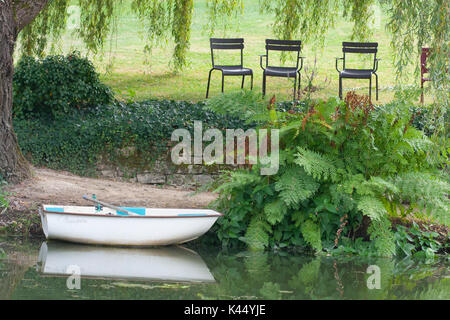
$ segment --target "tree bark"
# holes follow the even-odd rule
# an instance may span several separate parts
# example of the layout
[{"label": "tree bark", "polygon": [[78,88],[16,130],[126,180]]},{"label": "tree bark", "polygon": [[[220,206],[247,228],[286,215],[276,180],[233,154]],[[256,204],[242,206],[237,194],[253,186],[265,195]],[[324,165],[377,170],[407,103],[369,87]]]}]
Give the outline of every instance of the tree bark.
[{"label": "tree bark", "polygon": [[13,94],[12,90],[14,69],[13,56],[16,39],[21,29],[31,22],[44,7],[48,0],[31,1],[11,0],[0,0],[0,176],[13,184],[32,176],[29,164],[21,153],[15,133],[13,129],[12,118]]}]

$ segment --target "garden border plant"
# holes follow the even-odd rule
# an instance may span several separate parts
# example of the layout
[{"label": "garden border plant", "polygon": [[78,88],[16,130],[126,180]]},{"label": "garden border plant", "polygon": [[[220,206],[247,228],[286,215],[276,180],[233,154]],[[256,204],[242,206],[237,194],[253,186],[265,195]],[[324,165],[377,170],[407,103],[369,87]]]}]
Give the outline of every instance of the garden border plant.
[{"label": "garden border plant", "polygon": [[[219,242],[225,247],[246,245],[253,249],[275,248],[301,246],[312,248],[316,253],[335,250],[341,233],[346,238],[355,238],[359,229],[366,227],[371,240],[369,244],[374,255],[391,256],[397,252],[390,217],[397,216],[398,210],[407,215],[427,219],[448,225],[449,198],[450,185],[438,168],[439,164],[431,156],[433,142],[421,131],[413,127],[414,117],[408,104],[397,101],[384,106],[372,106],[366,97],[348,93],[345,103],[331,97],[328,101],[308,101],[301,103],[300,108],[292,107],[286,112],[276,108],[273,99],[264,113],[255,112],[252,118],[262,122],[262,126],[280,129],[280,170],[276,176],[261,177],[257,166],[224,174],[217,184],[219,197],[214,206],[226,215],[213,231],[217,233]],[[370,224],[364,226],[365,218],[369,218]],[[229,99],[234,99],[233,94],[228,94]],[[243,107],[236,103],[236,110]]]}]

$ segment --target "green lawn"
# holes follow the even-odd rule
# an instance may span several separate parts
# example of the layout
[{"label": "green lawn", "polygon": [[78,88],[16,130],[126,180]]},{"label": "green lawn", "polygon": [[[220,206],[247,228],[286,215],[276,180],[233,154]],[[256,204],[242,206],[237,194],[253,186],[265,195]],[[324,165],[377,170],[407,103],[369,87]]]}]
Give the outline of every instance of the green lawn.
[{"label": "green lawn", "polygon": [[[201,100],[205,97],[208,72],[211,67],[209,36],[204,30],[207,14],[204,0],[195,0],[190,52],[188,56],[191,65],[179,74],[173,74],[170,66],[173,44],[167,44],[165,48],[155,48],[150,57],[143,53],[144,41],[141,36],[140,23],[131,11],[126,0],[118,24],[118,33],[112,42],[107,41],[103,58],[93,57],[96,66],[102,74],[102,79],[119,93],[131,95],[137,100],[149,98],[166,98],[178,100]],[[316,76],[314,84],[321,89],[313,93],[313,97],[326,97],[338,94],[338,75],[335,69],[335,58],[342,55],[341,42],[350,40],[353,24],[340,18],[335,27],[329,30],[325,37],[325,45],[323,49],[315,49],[314,44],[305,44],[302,54],[307,57],[302,75],[302,87],[306,84],[306,74],[311,74],[316,56]],[[262,91],[262,71],[259,65],[259,55],[264,53],[264,39],[273,37],[270,24],[273,20],[270,16],[260,14],[258,0],[246,0],[244,15],[238,19],[239,28],[234,27],[226,32],[227,37],[245,37],[244,64],[254,70],[254,90]],[[378,57],[382,59],[379,66],[380,96],[379,103],[388,102],[394,97],[395,73],[389,35],[385,30],[386,19],[379,9],[372,41],[379,42],[379,52]],[[280,78],[268,78],[267,95],[276,94],[278,100],[290,99],[292,84],[289,80]],[[355,90],[359,93],[368,93],[368,81],[344,79],[344,90]],[[72,49],[82,48],[80,41],[67,34],[62,41],[62,51],[65,53]],[[241,77],[225,77],[225,92],[240,88]],[[210,96],[214,96],[220,92],[221,79],[219,71],[213,73]],[[408,82],[401,85],[415,84],[418,80],[416,76],[408,78]],[[223,30],[217,30],[216,37],[224,36]],[[375,97],[375,81],[373,81],[373,97]],[[250,86],[250,79],[246,80],[246,87]]]}]

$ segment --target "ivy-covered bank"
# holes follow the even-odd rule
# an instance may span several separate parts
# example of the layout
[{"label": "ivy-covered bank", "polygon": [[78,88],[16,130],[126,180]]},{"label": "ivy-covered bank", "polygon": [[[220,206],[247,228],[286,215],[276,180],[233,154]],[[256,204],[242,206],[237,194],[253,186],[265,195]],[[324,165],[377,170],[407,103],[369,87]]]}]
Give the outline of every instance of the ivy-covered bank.
[{"label": "ivy-covered bank", "polygon": [[[116,102],[111,104],[98,106],[85,110],[74,109],[64,115],[64,119],[47,116],[14,119],[14,125],[22,152],[34,165],[70,171],[74,173],[85,175],[98,175],[97,168],[119,167],[126,177],[135,177],[154,168],[163,170],[167,170],[172,166],[170,160],[170,147],[178,142],[171,142],[172,131],[179,128],[184,128],[190,131],[193,138],[193,130],[194,120],[201,121],[204,129],[213,128],[245,128],[249,126],[237,117],[231,117],[220,115],[206,109],[204,103],[198,103],[150,100],[141,102]],[[191,168],[185,165],[187,171],[191,170],[201,170],[201,168]],[[219,172],[214,167],[214,172]]]},{"label": "ivy-covered bank", "polygon": [[213,175],[218,173],[220,168],[188,165],[174,166],[170,160],[171,136],[173,131],[181,128],[189,130],[192,135],[194,121],[200,121],[204,129],[212,128],[227,129],[240,128],[245,129],[250,126],[238,117],[219,114],[208,109],[204,102],[194,103],[182,101],[154,100],[137,102],[133,101],[117,101],[108,87],[101,83],[92,63],[75,52],[65,56],[48,56],[42,59],[23,57],[19,62],[15,70],[14,85],[14,127],[23,153],[34,165],[64,170],[83,175],[131,178],[138,182],[160,184],[176,184],[198,185],[210,180]]}]

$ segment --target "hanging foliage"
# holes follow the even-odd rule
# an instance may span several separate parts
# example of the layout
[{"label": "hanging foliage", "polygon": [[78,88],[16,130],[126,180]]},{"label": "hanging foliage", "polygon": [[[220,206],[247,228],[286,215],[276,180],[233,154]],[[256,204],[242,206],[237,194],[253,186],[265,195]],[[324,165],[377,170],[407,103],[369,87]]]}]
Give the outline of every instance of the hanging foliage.
[{"label": "hanging foliage", "polygon": [[157,46],[167,42],[170,34],[169,33],[170,29],[168,27],[171,23],[172,18],[173,0],[134,0],[131,5],[133,10],[136,12],[143,27],[146,40],[145,51],[150,53],[153,46]]},{"label": "hanging foliage", "polygon": [[174,9],[174,13],[172,25],[172,34],[175,45],[173,56],[174,67],[175,71],[178,71],[184,69],[182,68],[188,64],[186,58],[188,51],[190,42],[191,24],[193,9],[193,0],[175,0]]},{"label": "hanging foliage", "polygon": [[51,51],[54,51],[55,46],[59,41],[66,27],[66,16],[69,0],[54,0],[36,17],[32,24],[27,25],[20,33],[19,36],[22,52],[27,55],[32,55],[42,57],[46,48],[47,48],[49,37],[51,40]]},{"label": "hanging foliage", "polygon": [[326,0],[322,1],[308,0],[262,0],[261,5],[261,12],[274,13],[273,32],[280,39],[288,40],[300,37],[304,42],[315,41],[323,43],[325,34],[329,28],[334,25],[336,14],[338,12],[339,0]]},{"label": "hanging foliage", "polygon": [[342,11],[343,16],[350,19],[354,24],[351,39],[361,41],[369,39],[371,33],[368,21],[369,22],[373,15],[373,10],[374,0],[354,0],[350,1],[332,0],[317,1],[311,0],[262,0],[261,5],[261,12],[274,13],[273,31],[278,38],[287,40],[289,39],[300,38],[305,42],[316,42],[320,45],[323,45],[324,38],[326,33],[330,27],[334,26],[335,21]]},{"label": "hanging foliage", "polygon": [[88,0],[79,0],[79,4],[81,9],[80,16],[80,25],[78,31],[77,29],[79,35],[89,50],[95,53],[103,47],[106,37],[111,30],[114,15],[116,6],[120,5],[122,1],[112,0],[98,0],[94,1]]},{"label": "hanging foliage", "polygon": [[355,0],[351,1],[343,1],[344,11],[344,17],[349,17],[354,23],[351,39],[359,41],[364,41],[369,40],[372,33],[369,27],[371,19],[373,19],[373,10],[374,0]]},{"label": "hanging foliage", "polygon": [[212,37],[217,30],[220,25],[222,30],[222,34],[225,34],[231,23],[229,22],[238,17],[238,15],[242,15],[244,11],[244,4],[243,0],[207,0],[206,4],[208,9],[208,14],[207,25],[204,26],[207,31],[209,36]]},{"label": "hanging foliage", "polygon": [[408,76],[406,67],[413,61],[416,65],[416,75],[419,71],[419,58],[422,47],[431,47],[431,54],[427,60],[433,87],[433,94],[436,103],[431,106],[433,116],[431,125],[436,128],[434,138],[441,148],[432,154],[440,156],[448,163],[448,131],[449,127],[448,116],[448,111],[450,107],[450,76],[449,69],[450,47],[450,9],[448,0],[399,0],[387,1],[383,1],[387,6],[389,21],[386,28],[392,33],[391,44],[394,50],[394,59],[398,77]]}]

